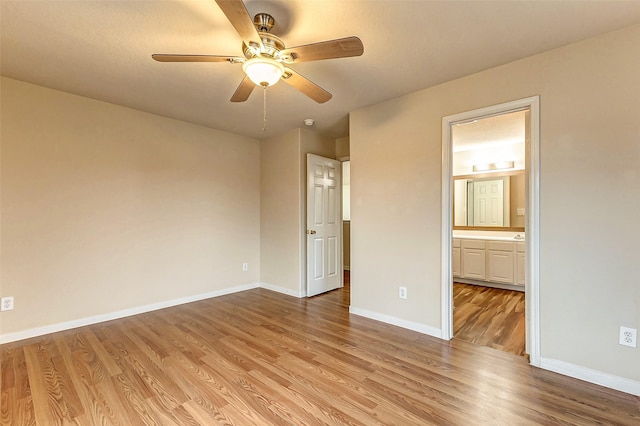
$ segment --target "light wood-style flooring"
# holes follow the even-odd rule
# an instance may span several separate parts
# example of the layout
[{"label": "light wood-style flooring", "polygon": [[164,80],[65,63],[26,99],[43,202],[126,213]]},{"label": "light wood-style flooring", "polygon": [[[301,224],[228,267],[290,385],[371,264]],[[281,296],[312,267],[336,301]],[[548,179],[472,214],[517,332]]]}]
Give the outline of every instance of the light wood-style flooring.
[{"label": "light wood-style flooring", "polygon": [[525,295],[521,292],[466,284],[454,283],[453,289],[454,301],[454,337],[458,339],[520,355],[525,355]]},{"label": "light wood-style flooring", "polygon": [[0,418],[2,425],[217,425],[499,425],[603,424],[640,425],[640,399],[529,366],[526,358],[457,340],[448,342],[347,313],[348,288],[308,299],[298,299],[263,289],[256,289],[54,334],[1,346],[1,391]]}]

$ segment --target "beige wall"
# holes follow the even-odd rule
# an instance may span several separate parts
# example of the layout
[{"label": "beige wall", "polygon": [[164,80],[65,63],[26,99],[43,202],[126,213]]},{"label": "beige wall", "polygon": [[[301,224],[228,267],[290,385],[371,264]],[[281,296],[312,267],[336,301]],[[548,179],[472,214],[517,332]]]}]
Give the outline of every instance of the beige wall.
[{"label": "beige wall", "polygon": [[325,138],[310,130],[300,128],[262,141],[261,148],[261,280],[265,287],[297,296],[303,295],[306,288],[306,154],[310,153],[331,158],[335,157],[335,142]]},{"label": "beige wall", "polygon": [[[218,291],[260,282],[260,224],[259,145],[258,141],[8,79],[1,78],[1,163],[2,235],[1,296],[15,296],[15,310],[1,313],[1,334],[12,333]],[[249,272],[242,272],[242,262],[249,262]]]},{"label": "beige wall", "polygon": [[335,144],[335,158],[342,160],[349,157],[350,155],[349,137],[345,137],[336,139]]},{"label": "beige wall", "polygon": [[[640,230],[637,214],[640,209],[640,119],[640,26],[635,26],[482,72],[353,112],[350,120],[352,221],[352,307],[440,330],[441,164],[441,117],[540,94],[541,128],[541,203],[540,261],[541,357],[560,361],[636,381],[640,379],[639,350],[618,345],[618,326],[640,328],[640,295],[637,240]],[[398,285],[408,287],[408,300],[398,300]]]},{"label": "beige wall", "polygon": [[285,288],[292,294],[298,294],[300,287],[300,239],[299,230],[302,225],[300,212],[301,190],[299,183],[301,173],[299,157],[299,129],[294,129],[283,135],[269,138],[261,142],[261,204],[260,209],[261,231],[261,281],[267,285]]}]

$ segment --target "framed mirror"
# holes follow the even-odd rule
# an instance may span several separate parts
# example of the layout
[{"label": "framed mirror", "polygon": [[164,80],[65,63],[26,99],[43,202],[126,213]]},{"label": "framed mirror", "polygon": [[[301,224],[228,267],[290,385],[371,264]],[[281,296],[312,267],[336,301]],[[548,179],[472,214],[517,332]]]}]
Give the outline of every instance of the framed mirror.
[{"label": "framed mirror", "polygon": [[523,232],[525,221],[525,178],[523,169],[514,171],[457,176],[453,176],[453,230],[498,230]]}]

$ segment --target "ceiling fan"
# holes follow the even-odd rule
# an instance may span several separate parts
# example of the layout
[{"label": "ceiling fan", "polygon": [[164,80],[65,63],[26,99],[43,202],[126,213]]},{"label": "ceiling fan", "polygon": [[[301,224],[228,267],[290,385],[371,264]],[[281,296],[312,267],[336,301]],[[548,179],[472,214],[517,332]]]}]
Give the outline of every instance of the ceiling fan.
[{"label": "ceiling fan", "polygon": [[266,88],[275,84],[281,79],[319,103],[324,103],[333,97],[330,93],[293,70],[288,65],[302,62],[345,57],[359,56],[363,54],[364,48],[360,39],[354,36],[287,48],[280,38],[269,32],[275,24],[273,17],[265,13],[258,13],[252,21],[245,6],[241,0],[216,0],[216,2],[243,40],[242,48],[244,57],[232,56],[176,54],[153,54],[152,59],[161,62],[226,62],[242,65],[245,76],[231,98],[231,102],[241,102],[246,101],[256,85]]}]

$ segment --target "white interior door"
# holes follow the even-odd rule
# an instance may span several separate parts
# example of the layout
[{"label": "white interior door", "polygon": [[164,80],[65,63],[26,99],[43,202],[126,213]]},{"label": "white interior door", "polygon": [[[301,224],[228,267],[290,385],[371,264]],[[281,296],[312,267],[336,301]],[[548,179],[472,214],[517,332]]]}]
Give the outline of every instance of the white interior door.
[{"label": "white interior door", "polygon": [[341,165],[339,161],[307,153],[307,296],[315,295],[338,288],[342,285],[342,246],[341,229],[342,225],[341,204]]},{"label": "white interior door", "polygon": [[504,212],[503,182],[502,180],[491,180],[489,181],[482,181],[474,182],[474,226],[484,226],[499,227],[503,226],[503,216]]}]

